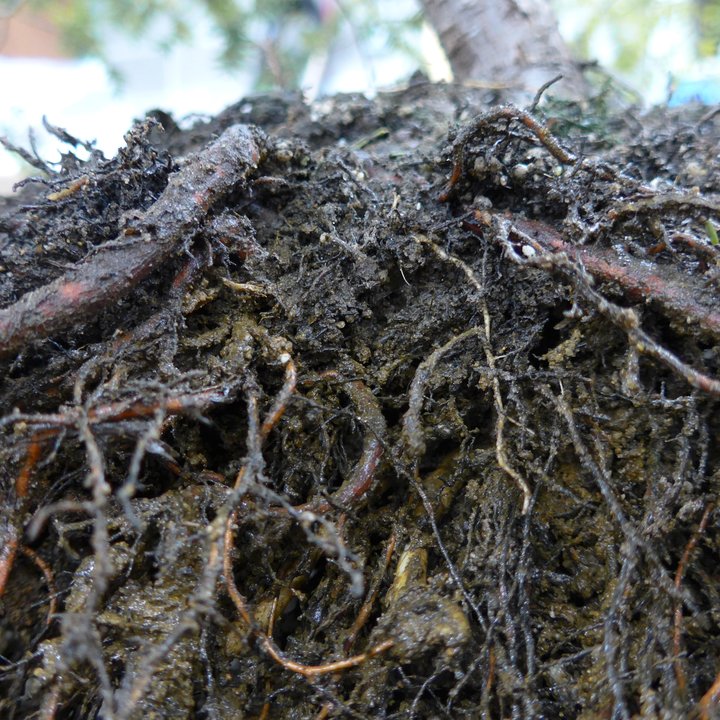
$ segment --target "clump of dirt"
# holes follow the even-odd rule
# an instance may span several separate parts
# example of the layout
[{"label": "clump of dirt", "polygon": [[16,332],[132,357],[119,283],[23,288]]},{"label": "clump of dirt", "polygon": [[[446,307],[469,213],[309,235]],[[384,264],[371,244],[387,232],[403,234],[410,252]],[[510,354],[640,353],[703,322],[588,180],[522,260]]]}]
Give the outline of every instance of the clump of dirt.
[{"label": "clump of dirt", "polygon": [[420,84],[376,97],[340,96],[308,106],[295,96],[252,97],[185,131],[160,111],[134,126],[117,158],[68,156],[45,176],[3,203],[0,225],[0,332],[2,431],[0,715],[10,718],[64,718],[555,717],[716,717],[720,677],[717,513],[720,370],[718,290],[720,275],[717,113],[658,110],[646,116],[547,101],[529,111],[499,105],[478,89]]}]

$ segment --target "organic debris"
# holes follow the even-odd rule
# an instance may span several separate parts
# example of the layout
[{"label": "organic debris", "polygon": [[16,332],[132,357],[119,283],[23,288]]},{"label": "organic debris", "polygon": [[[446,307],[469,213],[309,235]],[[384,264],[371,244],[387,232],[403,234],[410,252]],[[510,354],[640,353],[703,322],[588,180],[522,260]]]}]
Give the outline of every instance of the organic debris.
[{"label": "organic debris", "polygon": [[47,129],[90,155],[82,161],[70,150],[57,168],[25,153],[46,174],[0,205],[0,311],[2,504],[0,508],[0,716],[10,718],[292,718],[717,717],[720,698],[718,535],[720,353],[718,145],[720,117],[691,110],[635,114],[549,102],[525,110],[491,104],[486,90],[420,83],[373,99],[345,95],[308,106],[292,95],[250,98],[183,132],[162,112],[135,125],[117,157],[109,160],[57,127]]}]

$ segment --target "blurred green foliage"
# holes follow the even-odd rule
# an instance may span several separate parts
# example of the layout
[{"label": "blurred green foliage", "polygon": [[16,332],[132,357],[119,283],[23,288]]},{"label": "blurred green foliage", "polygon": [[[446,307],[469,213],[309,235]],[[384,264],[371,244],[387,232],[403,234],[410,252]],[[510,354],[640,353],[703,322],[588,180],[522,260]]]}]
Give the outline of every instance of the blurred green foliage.
[{"label": "blurred green foliage", "polygon": [[716,56],[720,39],[720,0],[550,0],[560,18],[573,18],[572,22],[561,22],[566,35],[582,57],[593,58],[599,56],[615,70],[626,73],[634,71],[642,61],[652,57],[678,55],[682,50],[689,61]]},{"label": "blurred green foliage", "polygon": [[[419,59],[416,31],[422,21],[419,9],[410,14],[397,12],[398,3],[381,0],[323,0],[326,6],[333,3],[336,12],[326,15],[322,24],[311,13],[312,0],[0,0],[0,10],[10,10],[24,3],[48,13],[61,29],[68,49],[76,55],[92,55],[105,59],[103,41],[109,28],[139,38],[152,37],[152,41],[164,49],[190,41],[199,12],[206,16],[218,37],[218,59],[225,67],[234,68],[242,64],[250,54],[260,52],[265,62],[259,80],[260,86],[296,86],[305,63],[312,53],[328,48],[337,37],[341,23],[347,20],[357,43],[365,45],[369,54],[380,45],[391,46]],[[549,0],[561,19],[561,27],[581,57],[598,59],[611,70],[630,73],[655,53],[685,53],[685,57],[706,58],[717,55],[720,38],[720,0]],[[659,31],[675,28],[682,37],[664,47]]]},{"label": "blurred green foliage", "polygon": [[702,57],[710,57],[718,55],[718,48],[720,44],[720,1],[716,0],[696,0],[696,4],[698,9],[695,20],[698,37],[698,54]]},{"label": "blurred green foliage", "polygon": [[207,15],[220,39],[218,54],[220,61],[227,66],[237,66],[242,60],[245,47],[245,30],[248,20],[255,14],[266,12],[261,8],[281,4],[276,2],[243,3],[232,0],[115,0],[26,0],[28,5],[47,14],[61,30],[67,50],[77,56],[91,55],[105,59],[103,39],[109,28],[136,38],[144,38],[153,30],[153,41],[167,49],[190,40],[193,34],[193,22],[199,11]]},{"label": "blurred green foliage", "polygon": [[344,20],[351,26],[355,42],[373,45],[383,44],[419,58],[415,34],[422,21],[420,11],[398,14],[389,3],[379,0],[337,0],[333,3],[324,0],[325,8],[332,7],[334,12],[326,13],[321,23],[317,5],[310,0],[0,0],[0,11],[9,12],[23,3],[48,15],[61,30],[66,49],[75,56],[96,56],[108,62],[103,43],[109,30],[140,39],[149,39],[163,50],[192,41],[194,27],[200,14],[205,16],[218,38],[217,58],[221,65],[230,69],[239,67],[251,56],[260,53],[264,60],[258,83],[261,89],[270,86],[296,87],[305,63],[312,53],[329,48],[338,35],[340,25]]}]

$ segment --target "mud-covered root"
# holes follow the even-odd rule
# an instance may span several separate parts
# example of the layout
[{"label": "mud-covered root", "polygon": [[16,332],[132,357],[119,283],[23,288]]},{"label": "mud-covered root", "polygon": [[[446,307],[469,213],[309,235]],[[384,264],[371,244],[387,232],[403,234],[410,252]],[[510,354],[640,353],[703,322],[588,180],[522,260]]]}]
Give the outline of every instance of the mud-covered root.
[{"label": "mud-covered root", "polygon": [[[232,549],[234,545],[234,527],[240,510],[236,507],[229,515],[225,526],[223,564],[226,589],[239,615],[267,655],[286,670],[310,678],[335,673],[358,666],[393,647],[395,641],[386,639],[363,653],[342,659],[317,665],[310,665],[290,659],[282,652],[273,639],[273,623],[277,612],[273,606],[267,631],[260,627],[247,600],[240,592],[235,581],[232,563]],[[358,464],[359,468],[333,496],[333,501],[342,506],[361,497],[370,485],[379,454],[384,427],[384,421],[371,394],[360,381],[353,381],[350,392],[357,405],[363,407],[365,415],[369,414],[371,426],[366,430],[371,436]],[[249,397],[250,428],[257,427],[256,440],[250,442],[251,456],[258,456],[266,439],[286,410],[288,402],[296,388],[297,376],[295,365],[289,354],[282,354],[279,359],[285,366],[285,378],[283,386],[261,425],[257,418],[257,404],[253,396]],[[301,523],[311,524],[313,519],[320,520],[315,514],[331,509],[328,503],[310,503],[296,508],[283,503],[284,510]],[[243,465],[235,481],[235,492],[241,492],[246,486],[246,476],[248,465]],[[324,373],[324,379],[336,379],[336,373]],[[338,545],[340,558],[343,553],[341,545]]]},{"label": "mud-covered root", "polygon": [[403,436],[411,461],[418,462],[424,453],[425,447],[419,420],[425,386],[441,357],[467,338],[477,336],[481,340],[488,368],[492,376],[493,399],[496,411],[495,447],[498,464],[522,491],[522,514],[527,514],[530,505],[531,491],[525,478],[513,465],[509,459],[504,438],[506,416],[492,343],[492,322],[485,296],[484,284],[464,261],[447,252],[427,237],[415,235],[414,240],[421,245],[427,247],[440,259],[451,264],[462,271],[473,290],[483,319],[483,325],[469,329],[451,339],[444,345],[437,349],[420,364],[413,380],[409,395],[409,408],[403,420]]},{"label": "mud-covered root", "polygon": [[328,500],[311,501],[295,508],[299,511],[310,511],[318,513],[325,513],[333,507],[349,508],[364,498],[375,482],[377,468],[383,453],[386,440],[386,422],[377,399],[365,383],[360,380],[341,381],[338,371],[325,371],[318,377],[322,381],[338,381],[344,386],[352,401],[358,419],[364,428],[365,436],[361,456],[349,476]]},{"label": "mud-covered root", "polygon": [[[720,381],[692,367],[653,339],[641,326],[639,315],[634,309],[621,307],[594,289],[594,279],[582,263],[575,260],[566,252],[551,253],[538,242],[513,226],[511,221],[495,217],[494,227],[497,241],[505,250],[508,258],[518,265],[539,268],[549,272],[562,274],[572,283],[578,295],[588,301],[594,309],[625,333],[635,351],[649,356],[668,367],[692,386],[705,393],[720,398]],[[530,248],[531,252],[523,252],[518,243]],[[718,322],[714,317],[709,320],[714,323]],[[648,301],[654,297],[650,294]]]},{"label": "mud-covered root", "polygon": [[530,113],[513,106],[508,105],[494,108],[479,115],[465,125],[458,133],[453,142],[453,166],[451,175],[446,188],[439,198],[441,202],[449,201],[453,190],[462,177],[466,146],[475,138],[487,132],[489,127],[499,121],[505,121],[508,126],[513,122],[518,122],[525,126],[556,160],[563,165],[570,165],[578,161],[576,156],[562,147],[546,126],[538,120]]},{"label": "mud-covered root", "polygon": [[265,151],[265,138],[259,130],[242,125],[233,125],[197,155],[187,159],[185,167],[170,177],[167,188],[151,207],[126,227],[115,240],[100,247],[98,251],[61,277],[44,287],[34,290],[9,307],[0,310],[0,358],[16,353],[29,343],[44,338],[88,319],[95,313],[121,298],[184,246],[199,229],[209,210],[219,201],[248,180],[249,175],[256,169]]}]

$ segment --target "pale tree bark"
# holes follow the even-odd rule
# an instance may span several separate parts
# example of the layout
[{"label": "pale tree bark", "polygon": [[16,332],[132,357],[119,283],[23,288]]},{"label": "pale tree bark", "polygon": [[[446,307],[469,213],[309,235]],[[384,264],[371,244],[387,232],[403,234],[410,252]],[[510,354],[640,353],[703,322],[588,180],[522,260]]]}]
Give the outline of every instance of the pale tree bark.
[{"label": "pale tree bark", "polygon": [[552,87],[551,94],[577,99],[587,95],[587,87],[580,70],[559,33],[555,16],[548,0],[421,0],[427,18],[437,32],[457,81],[474,81],[507,87],[511,91],[504,95],[518,102],[532,97],[541,86],[559,74],[564,78]]}]

